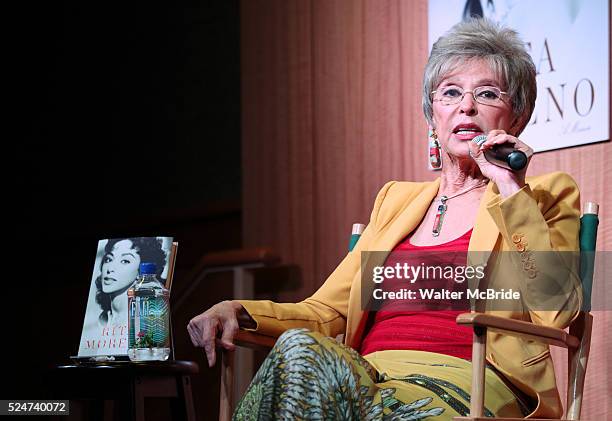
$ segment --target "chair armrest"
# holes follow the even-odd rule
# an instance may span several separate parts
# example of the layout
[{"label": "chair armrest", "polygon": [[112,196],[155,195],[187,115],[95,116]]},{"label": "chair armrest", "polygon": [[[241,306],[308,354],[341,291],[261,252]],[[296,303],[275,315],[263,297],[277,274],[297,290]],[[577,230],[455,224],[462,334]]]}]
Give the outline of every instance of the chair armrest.
[{"label": "chair armrest", "polygon": [[480,313],[465,313],[459,315],[456,320],[457,324],[464,325],[468,325],[490,329],[496,331],[502,331],[507,334],[524,337],[540,342],[544,342],[553,345],[566,348],[577,348],[581,342],[576,337],[569,334],[561,329],[533,324],[533,323]]},{"label": "chair armrest", "polygon": [[254,349],[265,350],[269,350],[273,347],[276,342],[277,338],[260,334],[255,332],[240,329],[234,339],[234,343],[239,346]]}]

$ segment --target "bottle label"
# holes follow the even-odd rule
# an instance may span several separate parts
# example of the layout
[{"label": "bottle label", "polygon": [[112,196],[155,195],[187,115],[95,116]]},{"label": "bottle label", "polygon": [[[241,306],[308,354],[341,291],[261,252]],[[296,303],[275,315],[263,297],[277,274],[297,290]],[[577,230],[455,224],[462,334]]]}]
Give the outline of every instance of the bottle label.
[{"label": "bottle label", "polygon": [[169,337],[169,296],[166,294],[156,296],[151,294],[146,294],[146,296],[140,296],[136,290],[134,297],[129,297],[129,348],[169,348],[170,344]]}]

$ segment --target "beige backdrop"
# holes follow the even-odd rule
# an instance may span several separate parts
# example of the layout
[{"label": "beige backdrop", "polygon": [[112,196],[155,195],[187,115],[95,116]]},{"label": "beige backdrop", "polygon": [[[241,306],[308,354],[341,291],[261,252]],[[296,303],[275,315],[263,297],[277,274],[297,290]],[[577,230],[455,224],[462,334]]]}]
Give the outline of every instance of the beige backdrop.
[{"label": "beige backdrop", "polygon": [[[427,170],[427,131],[420,105],[420,83],[427,55],[427,0],[259,0],[243,0],[241,4],[242,120],[244,245],[271,245],[279,251],[285,261],[299,264],[303,270],[304,288],[296,295],[285,295],[287,300],[305,297],[316,289],[344,255],[352,222],[367,222],[376,192],[388,180],[430,180],[437,176]],[[612,194],[612,175],[611,142],[537,154],[530,165],[529,174],[562,170],[571,174],[581,187],[583,200],[597,201],[601,206],[598,250],[612,250],[612,208],[605,199]],[[596,312],[591,359],[587,376],[585,419],[602,419],[612,414],[609,372],[612,344],[609,335],[610,313]],[[560,381],[566,371],[564,360],[555,352]],[[604,286],[600,282],[595,292],[604,293]]]}]

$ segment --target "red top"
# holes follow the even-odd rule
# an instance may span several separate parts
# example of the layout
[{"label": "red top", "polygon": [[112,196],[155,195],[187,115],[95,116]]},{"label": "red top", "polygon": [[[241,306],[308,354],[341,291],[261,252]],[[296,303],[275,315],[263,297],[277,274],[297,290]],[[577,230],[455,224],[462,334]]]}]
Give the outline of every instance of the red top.
[{"label": "red top", "polygon": [[[407,301],[398,299],[386,300],[376,313],[361,345],[360,354],[365,355],[376,351],[389,350],[418,350],[444,354],[471,360],[472,335],[471,328],[457,325],[455,321],[457,315],[465,312],[469,308],[463,292],[464,301],[460,303],[452,299],[435,300],[433,306],[431,300],[421,301],[417,298]],[[466,234],[452,241],[434,246],[416,246],[411,244],[408,236],[394,248],[385,261],[385,266],[394,266],[401,261],[401,265],[407,263],[412,266],[433,267],[466,266],[468,245],[472,232],[471,228]],[[385,291],[398,291],[402,288],[408,288],[418,292],[419,289],[445,289],[451,291],[465,291],[467,282],[459,283],[452,277],[445,278],[420,276],[415,278],[413,283],[408,284],[406,279],[392,281],[387,278],[380,286]]]}]

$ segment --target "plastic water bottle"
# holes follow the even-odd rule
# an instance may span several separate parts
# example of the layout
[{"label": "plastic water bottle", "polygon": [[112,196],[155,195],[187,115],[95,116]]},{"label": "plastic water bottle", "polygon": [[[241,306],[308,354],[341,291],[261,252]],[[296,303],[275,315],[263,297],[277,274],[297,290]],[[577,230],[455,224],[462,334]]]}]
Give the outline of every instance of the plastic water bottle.
[{"label": "plastic water bottle", "polygon": [[169,292],[156,276],[156,265],[152,263],[140,263],[140,273],[134,286],[128,290],[128,306],[129,310],[128,325],[128,355],[131,361],[149,361],[156,360],[160,361],[167,360],[170,354]]}]

